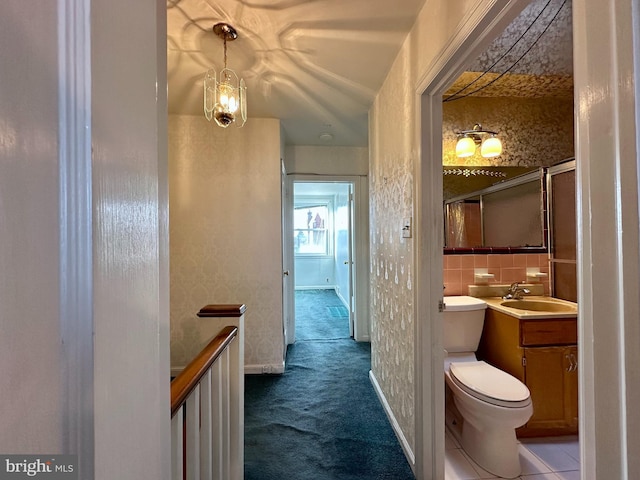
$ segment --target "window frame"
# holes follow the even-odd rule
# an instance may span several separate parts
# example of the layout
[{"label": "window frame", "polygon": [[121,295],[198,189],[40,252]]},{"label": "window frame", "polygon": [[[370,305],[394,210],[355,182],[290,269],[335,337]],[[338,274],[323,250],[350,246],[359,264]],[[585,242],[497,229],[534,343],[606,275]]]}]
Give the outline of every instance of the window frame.
[{"label": "window frame", "polygon": [[[292,218],[294,245],[294,257],[315,258],[333,258],[334,254],[334,211],[333,213],[334,204],[333,197],[323,196],[306,196],[302,197],[298,196],[293,206],[293,220]],[[296,228],[295,215],[296,210],[313,208],[315,207],[325,207],[327,211],[327,217],[324,224],[325,240],[325,244],[326,248],[324,253],[314,252],[301,252],[295,250],[295,242],[296,232],[311,230],[307,228]]]}]

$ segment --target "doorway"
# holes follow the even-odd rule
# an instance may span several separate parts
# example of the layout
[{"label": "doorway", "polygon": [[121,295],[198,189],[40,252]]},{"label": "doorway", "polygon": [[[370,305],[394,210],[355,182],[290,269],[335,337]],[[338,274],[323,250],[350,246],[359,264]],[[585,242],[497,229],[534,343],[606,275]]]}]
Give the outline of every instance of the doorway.
[{"label": "doorway", "polygon": [[[421,373],[416,376],[416,422],[417,478],[444,478],[445,465],[444,392],[442,338],[442,316],[439,310],[443,295],[443,231],[440,227],[424,231],[417,229],[415,261],[417,267],[416,282],[418,293],[415,299],[416,317],[429,320],[416,323],[416,371]],[[416,174],[416,225],[444,225],[442,204],[443,200],[442,170],[443,148],[443,94],[471,61],[479,55],[511,22],[521,11],[525,5],[521,2],[510,1],[491,5],[458,32],[443,63],[423,78],[418,90],[421,94],[420,102],[421,118],[421,157]]]},{"label": "doorway", "polygon": [[285,316],[286,344],[294,343],[296,339],[297,294],[304,292],[329,292],[335,300],[334,309],[338,319],[343,319],[350,336],[357,341],[369,341],[369,326],[366,314],[367,284],[362,280],[367,268],[367,223],[362,216],[367,214],[366,201],[366,178],[349,176],[317,176],[289,175],[285,190],[291,193],[283,195],[285,232],[284,239],[284,254],[290,288],[285,289],[288,298],[284,299],[285,308],[290,310]]},{"label": "doorway", "polygon": [[[456,228],[447,230],[447,244],[445,249],[444,272],[445,295],[468,295],[468,284],[478,283],[478,272],[492,276],[486,283],[507,284],[525,279],[544,288],[545,295],[554,293],[547,282],[529,277],[529,270],[536,270],[546,277],[550,267],[547,249],[561,245],[552,278],[564,277],[559,284],[567,290],[558,297],[576,302],[575,212],[574,190],[556,198],[565,200],[555,210],[566,214],[560,228],[549,230],[558,235],[559,244],[551,234],[545,248],[545,229],[541,219],[553,210],[545,207],[539,174],[533,173],[531,196],[521,190],[516,201],[509,200],[509,205],[517,205],[518,218],[525,218],[526,199],[530,197],[534,221],[521,224],[509,221],[515,238],[504,238],[504,223],[488,222],[489,202],[487,193],[515,175],[524,180],[522,169],[548,167],[574,155],[573,144],[574,108],[572,74],[571,7],[562,1],[532,0],[499,36],[470,63],[443,95],[442,134],[443,138],[444,194],[457,200],[448,213]],[[550,383],[552,373],[558,373],[559,398],[565,398],[551,409],[548,405],[549,397],[535,390],[535,382],[527,380],[534,403],[534,416],[525,428],[518,430],[519,436],[565,433],[571,446],[560,467],[575,474],[579,468],[577,429],[577,374],[567,375],[565,365],[558,364],[555,370],[545,372]],[[532,140],[525,132],[530,124],[543,125],[545,129],[562,132],[557,141],[546,142],[544,136]],[[529,473],[548,473],[559,466],[531,452],[530,445],[522,440],[520,449],[540,461]],[[496,155],[477,147],[486,138],[500,138],[508,148]],[[548,362],[561,350],[532,351],[542,355],[537,360]],[[510,90],[508,77],[499,80],[506,72],[519,80],[519,88]],[[462,139],[478,139],[468,152],[455,147],[463,145]],[[471,136],[463,136],[471,119],[484,125],[484,129],[477,123]],[[447,447],[445,454],[449,466],[456,450]],[[495,131],[493,135],[473,135],[485,129]],[[534,361],[525,370],[533,375]],[[451,471],[445,471],[447,478],[457,478]],[[547,83],[539,88],[538,81],[544,77]],[[467,462],[461,462],[456,466],[469,468]],[[543,57],[550,60],[541,68]],[[540,425],[538,433],[530,432]],[[550,228],[554,218],[549,216]],[[572,362],[570,372],[576,371]]]},{"label": "doorway", "polygon": [[323,299],[331,304],[332,317],[344,322],[350,336],[353,337],[353,322],[355,314],[353,310],[352,266],[353,262],[352,257],[353,244],[352,240],[353,182],[317,182],[293,181],[293,221],[294,291],[294,324],[292,330],[295,342],[295,322],[303,316],[302,311],[313,307],[314,299]]}]

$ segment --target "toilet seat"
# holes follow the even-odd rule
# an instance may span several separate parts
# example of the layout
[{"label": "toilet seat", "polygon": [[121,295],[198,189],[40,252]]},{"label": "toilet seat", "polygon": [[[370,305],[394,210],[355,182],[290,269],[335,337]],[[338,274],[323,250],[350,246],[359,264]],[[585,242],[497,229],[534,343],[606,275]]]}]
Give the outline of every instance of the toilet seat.
[{"label": "toilet seat", "polygon": [[531,403],[529,389],[520,381],[511,375],[482,361],[473,362],[454,362],[449,365],[450,378],[463,390],[470,395],[490,404],[511,408],[525,407]]}]

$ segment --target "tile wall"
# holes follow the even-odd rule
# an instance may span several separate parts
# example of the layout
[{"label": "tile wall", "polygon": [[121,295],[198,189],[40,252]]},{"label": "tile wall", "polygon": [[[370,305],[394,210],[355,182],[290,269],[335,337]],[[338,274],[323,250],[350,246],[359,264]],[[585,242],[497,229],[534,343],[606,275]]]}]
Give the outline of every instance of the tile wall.
[{"label": "tile wall", "polygon": [[[470,255],[444,255],[443,259],[445,295],[468,295],[468,285],[477,283],[474,275],[476,268],[487,269],[488,273],[493,274],[494,278],[488,280],[488,284],[510,284],[514,282],[532,281],[526,278],[527,268],[539,268],[540,272],[549,274],[548,254],[474,254]],[[544,286],[545,295],[549,295],[549,277],[545,277],[541,282]]]}]

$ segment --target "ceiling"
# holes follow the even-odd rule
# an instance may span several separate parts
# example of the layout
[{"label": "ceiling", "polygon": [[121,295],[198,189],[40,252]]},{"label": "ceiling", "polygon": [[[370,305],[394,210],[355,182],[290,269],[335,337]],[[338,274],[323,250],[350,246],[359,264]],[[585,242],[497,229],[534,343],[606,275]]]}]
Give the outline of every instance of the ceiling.
[{"label": "ceiling", "polygon": [[[281,119],[286,143],[292,145],[367,146],[368,132],[367,119],[368,111],[424,1],[412,0],[167,0],[168,16],[168,57],[169,113],[203,115],[203,75],[211,67],[221,70],[223,62],[223,41],[212,32],[214,23],[227,22],[238,31],[238,39],[228,44],[228,67],[243,77],[247,85],[247,108],[249,117],[271,117]],[[326,132],[333,138],[325,142],[319,138]]]},{"label": "ceiling", "polygon": [[[285,135],[287,145],[367,146],[368,136],[367,115],[375,95],[381,86],[404,40],[425,0],[167,0],[169,114],[203,115],[203,75],[211,66],[219,70],[223,62],[223,41],[212,32],[214,23],[227,22],[236,28],[240,38],[228,44],[228,67],[243,77],[247,85],[248,117],[280,118]],[[491,71],[482,78],[482,82],[488,83],[507,69],[527,49],[558,10],[561,12],[537,43],[509,73],[476,95],[490,96],[547,95],[555,88],[559,95],[571,94],[571,10],[570,0],[560,9],[563,0],[533,0],[514,21],[468,69],[447,93],[454,92],[479,75],[471,72]],[[540,18],[511,52],[493,68],[489,68],[527,28],[548,2]],[[321,140],[322,134],[330,134],[330,140]]]}]

